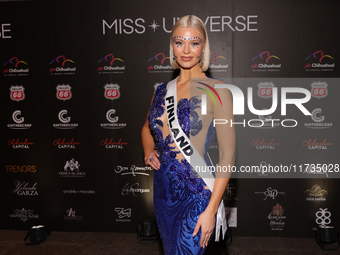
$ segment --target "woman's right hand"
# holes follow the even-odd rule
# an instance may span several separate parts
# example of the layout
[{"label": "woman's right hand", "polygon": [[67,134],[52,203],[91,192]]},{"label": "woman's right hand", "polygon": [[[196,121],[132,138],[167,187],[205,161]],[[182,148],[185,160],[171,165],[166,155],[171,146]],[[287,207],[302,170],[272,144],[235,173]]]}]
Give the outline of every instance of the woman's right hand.
[{"label": "woman's right hand", "polygon": [[150,153],[148,157],[145,157],[145,164],[148,165],[149,165],[156,170],[158,170],[160,167],[160,163],[158,159],[159,155],[157,151],[155,149],[154,151]]}]

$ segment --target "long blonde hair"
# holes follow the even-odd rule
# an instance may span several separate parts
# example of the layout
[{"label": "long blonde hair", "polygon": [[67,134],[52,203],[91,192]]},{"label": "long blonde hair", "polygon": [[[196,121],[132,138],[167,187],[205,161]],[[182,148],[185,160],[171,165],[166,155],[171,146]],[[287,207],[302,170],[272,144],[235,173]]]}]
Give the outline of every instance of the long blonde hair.
[{"label": "long blonde hair", "polygon": [[202,70],[202,71],[206,71],[209,67],[210,59],[210,49],[208,37],[206,29],[204,23],[201,19],[194,15],[187,15],[182,17],[181,17],[175,24],[172,29],[170,39],[170,63],[171,67],[175,69],[179,68],[179,66],[175,60],[174,62],[173,45],[172,47],[173,41],[173,37],[174,31],[178,28],[184,27],[187,28],[194,28],[196,29],[202,34],[204,46],[203,59],[201,58],[200,62],[199,64]]}]

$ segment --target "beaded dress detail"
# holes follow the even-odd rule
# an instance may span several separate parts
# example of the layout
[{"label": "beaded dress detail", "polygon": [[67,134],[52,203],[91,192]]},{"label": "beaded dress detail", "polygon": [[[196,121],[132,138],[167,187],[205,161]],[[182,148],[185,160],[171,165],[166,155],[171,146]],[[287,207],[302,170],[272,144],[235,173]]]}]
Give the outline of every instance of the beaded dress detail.
[{"label": "beaded dress detail", "polygon": [[[158,227],[163,243],[164,250],[166,255],[183,254],[203,254],[205,250],[199,245],[201,235],[200,231],[195,237],[192,237],[193,232],[200,214],[203,213],[209,202],[211,194],[211,191],[205,188],[206,184],[201,178],[191,178],[197,175],[185,158],[181,157],[180,151],[176,151],[176,147],[169,130],[167,123],[165,108],[165,96],[167,92],[167,83],[158,86],[149,113],[148,119],[151,131],[155,141],[155,147],[160,156],[159,159],[161,164],[160,169],[154,171],[154,205]],[[199,119],[199,115],[194,111],[200,108],[200,101],[197,96],[189,99],[184,98],[178,101],[177,108],[177,114],[179,123],[181,128],[188,137],[197,135],[202,130],[202,123]],[[210,135],[206,139],[204,146],[204,155],[214,139],[215,132],[208,132]],[[208,165],[210,165],[206,156],[204,158]]]}]

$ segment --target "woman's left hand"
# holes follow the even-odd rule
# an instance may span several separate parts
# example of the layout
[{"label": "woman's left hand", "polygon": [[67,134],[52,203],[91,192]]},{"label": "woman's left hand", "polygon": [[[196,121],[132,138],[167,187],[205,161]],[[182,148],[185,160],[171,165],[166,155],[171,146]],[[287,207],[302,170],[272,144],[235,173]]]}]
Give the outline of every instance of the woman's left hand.
[{"label": "woman's left hand", "polygon": [[193,238],[197,234],[200,228],[201,228],[201,235],[200,246],[203,248],[207,247],[208,244],[211,236],[214,230],[215,226],[215,213],[205,210],[199,217],[198,221],[197,221],[193,234]]}]

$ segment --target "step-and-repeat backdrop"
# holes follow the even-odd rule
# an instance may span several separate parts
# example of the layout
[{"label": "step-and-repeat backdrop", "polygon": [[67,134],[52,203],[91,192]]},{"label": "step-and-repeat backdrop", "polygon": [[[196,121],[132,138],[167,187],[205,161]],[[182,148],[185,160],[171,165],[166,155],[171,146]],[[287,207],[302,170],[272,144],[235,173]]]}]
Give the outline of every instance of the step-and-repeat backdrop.
[{"label": "step-and-repeat backdrop", "polygon": [[[237,236],[287,236],[312,237],[318,226],[340,226],[339,187],[339,96],[340,92],[339,44],[340,4],[336,1],[229,1],[223,0],[201,1],[160,1],[152,0],[130,1],[0,1],[0,9],[1,123],[0,220],[2,229],[26,229],[35,224],[46,224],[53,230],[135,232],[138,222],[154,220],[153,197],[153,169],[144,165],[140,134],[155,87],[179,75],[169,66],[169,33],[175,21],[185,14],[195,14],[205,22],[211,43],[211,59],[208,74],[215,78],[229,80],[242,91],[233,99],[245,108],[235,115],[237,138],[236,170],[248,171],[249,175],[231,179],[224,196],[229,225]],[[219,145],[215,141],[210,149],[213,156]]]}]

